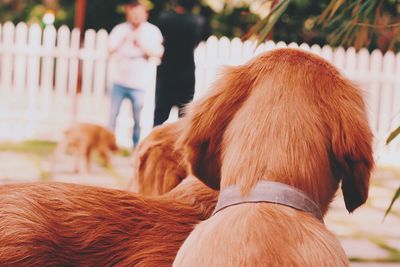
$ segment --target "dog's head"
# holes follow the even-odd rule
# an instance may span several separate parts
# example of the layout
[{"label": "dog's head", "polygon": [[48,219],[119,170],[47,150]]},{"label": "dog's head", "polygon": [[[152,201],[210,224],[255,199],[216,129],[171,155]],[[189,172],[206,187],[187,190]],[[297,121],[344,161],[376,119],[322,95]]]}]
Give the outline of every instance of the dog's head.
[{"label": "dog's head", "polygon": [[361,90],[349,82],[330,64],[321,58],[299,50],[289,49],[278,49],[261,55],[242,66],[228,68],[214,85],[213,91],[207,96],[191,105],[184,120],[186,126],[176,146],[183,148],[185,161],[192,173],[213,189],[232,184],[239,184],[245,194],[260,179],[279,181],[296,187],[308,193],[321,207],[325,212],[341,180],[347,210],[352,211],[365,202],[368,195],[369,179],[373,163],[371,143],[372,134],[367,122],[364,103]]},{"label": "dog's head", "polygon": [[118,149],[119,149],[117,144],[116,141],[115,135],[113,133],[109,132],[107,135],[108,146],[110,150],[114,152],[118,151]]},{"label": "dog's head", "polygon": [[188,174],[181,164],[181,155],[179,150],[175,150],[174,144],[180,132],[179,121],[174,123],[166,124],[157,127],[142,141],[139,144],[135,151],[134,158],[135,173],[133,179],[137,180],[139,193],[150,195],[160,195],[169,191],[179,184]]}]

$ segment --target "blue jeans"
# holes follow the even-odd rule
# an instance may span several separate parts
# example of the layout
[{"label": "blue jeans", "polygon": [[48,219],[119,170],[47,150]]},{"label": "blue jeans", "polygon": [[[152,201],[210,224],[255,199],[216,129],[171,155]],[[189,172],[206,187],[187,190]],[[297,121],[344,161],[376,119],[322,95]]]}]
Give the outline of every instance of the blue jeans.
[{"label": "blue jeans", "polygon": [[133,144],[135,148],[138,143],[140,138],[140,120],[141,112],[143,108],[145,99],[145,92],[141,90],[130,88],[117,84],[113,84],[111,92],[111,110],[110,114],[109,127],[114,130],[116,126],[116,119],[119,113],[121,105],[124,99],[127,98],[130,100],[134,119],[133,140]]}]

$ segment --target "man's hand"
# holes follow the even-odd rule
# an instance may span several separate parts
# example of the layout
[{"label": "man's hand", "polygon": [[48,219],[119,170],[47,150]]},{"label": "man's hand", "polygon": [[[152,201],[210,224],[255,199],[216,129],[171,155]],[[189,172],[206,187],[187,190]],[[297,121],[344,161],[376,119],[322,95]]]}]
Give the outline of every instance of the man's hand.
[{"label": "man's hand", "polygon": [[109,53],[112,54],[118,50],[122,45],[128,42],[129,43],[134,43],[136,36],[134,32],[132,31],[128,31],[125,35],[116,46],[109,49]]},{"label": "man's hand", "polygon": [[147,61],[151,55],[149,53],[137,38],[136,37],[133,41],[133,45],[139,49],[143,52],[143,56]]}]

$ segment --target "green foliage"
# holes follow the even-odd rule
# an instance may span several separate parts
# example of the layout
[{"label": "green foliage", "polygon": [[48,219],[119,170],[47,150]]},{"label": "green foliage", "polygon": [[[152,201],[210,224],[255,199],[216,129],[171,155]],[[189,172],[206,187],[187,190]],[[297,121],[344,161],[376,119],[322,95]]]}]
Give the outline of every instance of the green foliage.
[{"label": "green foliage", "polygon": [[[54,12],[56,20],[54,24],[56,28],[62,25],[66,25],[71,28],[74,26],[75,5],[75,1],[67,0],[61,0],[55,1],[56,5],[52,6],[45,5],[43,0],[20,0],[10,1],[0,0],[0,23],[7,21],[11,21],[15,23],[21,22],[36,23],[42,24],[42,19],[44,14],[49,11]],[[235,37],[242,36],[249,28],[260,20],[258,15],[251,13],[248,5],[244,4],[233,6],[226,5],[221,12],[215,12],[206,4],[200,1],[194,12],[202,15],[209,23],[209,34],[213,34],[219,36]],[[85,29],[105,29],[109,31],[117,24],[124,21],[124,15],[121,7],[127,0],[86,0],[86,6]],[[150,21],[155,22],[159,14],[163,11],[172,9],[175,5],[176,0],[148,0],[150,8]]]},{"label": "green foliage", "polygon": [[212,33],[217,36],[238,37],[243,36],[250,28],[252,26],[260,20],[260,19],[256,14],[252,14],[248,6],[243,6],[231,8],[225,6],[221,13],[213,13],[210,17],[210,28],[212,29]]},{"label": "green foliage", "polygon": [[286,10],[290,2],[290,0],[283,0],[278,3],[278,4],[274,6],[269,14],[259,22],[254,25],[250,30],[244,37],[245,39],[254,37],[255,38],[260,42],[266,39],[269,34],[277,21],[282,15]]},{"label": "green foliage", "polygon": [[7,21],[10,21],[16,24],[21,21],[26,22],[29,24],[36,23],[43,26],[42,21],[43,16],[46,12],[50,12],[54,13],[55,17],[54,25],[57,27],[64,25],[73,26],[73,16],[75,7],[74,5],[74,1],[65,0],[61,0],[54,2],[56,4],[50,5],[46,5],[40,0],[28,0],[2,1],[0,0],[0,23],[3,23]]},{"label": "green foliage", "polygon": [[[219,0],[225,3],[223,10],[216,12],[204,1],[200,1],[195,11],[205,17],[209,23],[209,33],[219,36],[236,37],[255,37],[262,41],[267,38],[277,41],[293,42],[337,46],[341,45],[345,47],[353,46],[357,48],[366,47],[370,50],[378,48],[384,51],[388,50],[399,51],[400,47],[400,24],[398,20],[400,13],[400,0],[356,0],[352,1],[338,0],[282,0],[278,1],[266,0],[259,0],[259,2],[273,2],[277,4],[273,12],[265,18],[260,18],[250,11],[249,5],[250,1],[243,1]],[[46,11],[52,10],[56,16],[55,26],[58,27],[63,24],[73,28],[75,8],[75,1],[69,0],[62,0],[54,1],[55,5],[49,7],[46,1],[40,0],[0,0],[0,23],[9,20],[15,23],[22,21],[33,22],[41,22],[43,16]],[[85,27],[97,30],[103,28],[109,31],[117,24],[123,21],[124,17],[121,6],[127,0],[87,0]],[[147,0],[150,5],[150,21],[155,22],[160,12],[174,8],[176,0]]]},{"label": "green foliage", "polygon": [[[253,25],[261,19],[255,14],[251,13],[248,5],[242,5],[231,7],[225,5],[222,11],[218,13],[213,11],[207,4],[204,4],[199,1],[198,5],[194,10],[194,12],[202,15],[209,23],[209,34],[220,36],[226,36],[231,38],[241,36]],[[87,10],[86,15],[85,28],[98,29],[103,28],[109,31],[118,23],[122,22],[124,20],[124,16],[122,12],[118,12],[119,8],[118,8],[124,1],[97,0],[95,1],[87,1]],[[149,21],[155,23],[161,12],[174,9],[175,4],[174,0],[154,0],[150,1],[149,0],[151,8]]]},{"label": "green foliage", "polygon": [[385,213],[385,217],[389,214],[393,206],[393,205],[395,202],[400,196],[400,186],[395,193],[392,199],[390,204]]},{"label": "green foliage", "polygon": [[11,21],[15,23],[20,21],[24,21],[26,18],[29,12],[35,4],[35,1],[32,0],[28,1],[17,0],[13,1],[4,1],[4,0],[0,2],[0,23],[4,23],[6,21]]},{"label": "green foliage", "polygon": [[286,10],[279,19],[274,27],[272,34],[271,39],[275,41],[285,41],[286,43],[295,42],[300,43],[305,42],[309,44],[316,44],[323,45],[327,43],[327,34],[319,27],[317,27],[316,22],[319,16],[326,8],[329,3],[329,0],[321,0],[317,1],[305,0],[291,0]]},{"label": "green foliage", "polygon": [[395,139],[400,133],[400,126],[392,132],[389,136],[386,141],[386,145],[387,145]]},{"label": "green foliage", "polygon": [[[371,51],[377,48],[383,51],[391,50],[396,52],[400,50],[400,25],[399,21],[400,13],[400,1],[396,0],[356,0],[352,1],[338,0],[322,0],[318,1],[304,0],[291,0],[285,12],[276,11],[271,14],[279,18],[276,22],[268,18],[265,18],[253,28],[249,35],[258,37],[259,41],[269,38],[275,41],[284,41],[288,43],[292,42],[313,44],[350,47],[353,46],[357,49],[365,47]],[[280,4],[288,2],[288,0],[281,0],[273,2]],[[267,34],[273,26],[274,28],[271,34]]]},{"label": "green foliage", "polygon": [[400,2],[395,0],[357,0],[353,1],[335,0],[331,0],[327,8],[321,15],[319,21],[325,28],[328,33],[328,42],[334,45],[353,46],[358,49],[362,47],[369,47],[371,50],[377,48],[383,51],[389,50],[393,50],[397,51],[400,47],[400,24],[396,23],[398,20],[400,8]]},{"label": "green foliage", "polygon": [[[388,208],[385,213],[385,218],[391,210],[393,205],[395,202],[400,196],[400,186],[395,193]],[[386,145],[390,144],[394,139],[400,135],[400,126],[392,132],[389,136],[386,141]]]},{"label": "green foliage", "polygon": [[87,0],[86,12],[85,23],[85,29],[93,29],[97,30],[101,29],[105,29],[109,32],[116,24],[121,23],[124,19],[123,13],[118,10],[118,6],[122,5],[124,1],[112,0]]}]

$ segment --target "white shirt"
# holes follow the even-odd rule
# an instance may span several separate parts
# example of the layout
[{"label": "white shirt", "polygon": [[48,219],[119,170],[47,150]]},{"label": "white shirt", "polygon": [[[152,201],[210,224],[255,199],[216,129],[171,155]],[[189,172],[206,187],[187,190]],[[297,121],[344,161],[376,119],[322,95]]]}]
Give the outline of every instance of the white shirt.
[{"label": "white shirt", "polygon": [[[162,55],[164,49],[162,44],[163,38],[159,29],[154,25],[148,22],[143,22],[136,30],[130,23],[126,22],[115,26],[111,32],[109,38],[109,50],[116,50],[115,54],[116,58],[116,73],[114,79],[114,83],[134,89],[142,90],[146,90],[149,83],[149,79],[153,78],[153,69],[145,57],[144,48],[148,54],[155,54]],[[134,40],[139,43],[139,47],[134,45]]]}]

